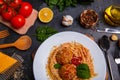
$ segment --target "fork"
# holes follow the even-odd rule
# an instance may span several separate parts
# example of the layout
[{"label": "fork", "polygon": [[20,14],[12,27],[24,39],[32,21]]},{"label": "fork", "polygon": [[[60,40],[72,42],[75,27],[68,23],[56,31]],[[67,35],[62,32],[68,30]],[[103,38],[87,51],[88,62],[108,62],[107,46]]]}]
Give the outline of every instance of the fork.
[{"label": "fork", "polygon": [[8,30],[4,30],[0,31],[0,38],[4,38],[10,35]]}]

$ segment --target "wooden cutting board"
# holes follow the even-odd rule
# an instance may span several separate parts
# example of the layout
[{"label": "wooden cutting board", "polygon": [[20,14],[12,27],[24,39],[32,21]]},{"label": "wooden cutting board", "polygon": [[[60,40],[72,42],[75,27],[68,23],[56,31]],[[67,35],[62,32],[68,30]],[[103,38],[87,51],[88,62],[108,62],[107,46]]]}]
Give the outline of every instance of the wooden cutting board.
[{"label": "wooden cutting board", "polygon": [[32,13],[31,14],[27,19],[26,17],[26,22],[24,26],[22,28],[18,29],[13,28],[10,23],[11,22],[4,21],[2,18],[2,16],[0,16],[0,23],[4,24],[5,25],[11,29],[19,34],[24,35],[22,34],[26,34],[26,32],[27,32],[29,28],[33,26],[37,18],[38,12],[37,10],[33,9]]}]

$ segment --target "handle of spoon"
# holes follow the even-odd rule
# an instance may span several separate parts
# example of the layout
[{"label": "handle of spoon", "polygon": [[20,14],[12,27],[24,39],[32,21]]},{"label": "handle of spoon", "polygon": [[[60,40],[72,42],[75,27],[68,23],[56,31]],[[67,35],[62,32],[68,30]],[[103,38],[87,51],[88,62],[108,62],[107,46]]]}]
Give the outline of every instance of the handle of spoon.
[{"label": "handle of spoon", "polygon": [[13,43],[10,43],[6,44],[2,44],[0,45],[0,49],[4,48],[13,47],[15,45]]},{"label": "handle of spoon", "polygon": [[106,63],[107,63],[108,69],[110,76],[111,80],[115,80],[114,79],[111,66],[109,56],[110,55],[106,52],[108,51],[105,51]]}]

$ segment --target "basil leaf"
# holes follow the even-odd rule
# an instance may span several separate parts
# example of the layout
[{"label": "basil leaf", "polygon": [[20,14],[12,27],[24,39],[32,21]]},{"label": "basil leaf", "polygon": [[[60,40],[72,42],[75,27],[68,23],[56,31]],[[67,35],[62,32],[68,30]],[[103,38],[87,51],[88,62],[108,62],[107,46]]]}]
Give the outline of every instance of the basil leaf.
[{"label": "basil leaf", "polygon": [[81,70],[77,71],[77,74],[78,78],[89,79],[91,76],[89,71],[84,70]]},{"label": "basil leaf", "polygon": [[76,68],[78,78],[89,79],[91,76],[90,72],[89,67],[87,64],[83,63],[81,64],[79,64]]},{"label": "basil leaf", "polygon": [[79,70],[85,70],[89,71],[89,66],[87,64],[83,63],[81,64],[79,64],[76,69]]},{"label": "basil leaf", "polygon": [[61,64],[58,63],[54,65],[54,68],[57,69],[61,68]]}]

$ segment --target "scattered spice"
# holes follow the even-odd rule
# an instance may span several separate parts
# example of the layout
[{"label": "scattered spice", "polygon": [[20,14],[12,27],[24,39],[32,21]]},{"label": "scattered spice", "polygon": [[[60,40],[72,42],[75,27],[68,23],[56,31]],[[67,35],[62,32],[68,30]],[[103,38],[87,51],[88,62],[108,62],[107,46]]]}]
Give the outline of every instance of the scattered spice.
[{"label": "scattered spice", "polygon": [[98,20],[98,14],[93,10],[85,10],[81,13],[80,18],[80,22],[83,27],[88,28],[92,28],[97,24]]}]

